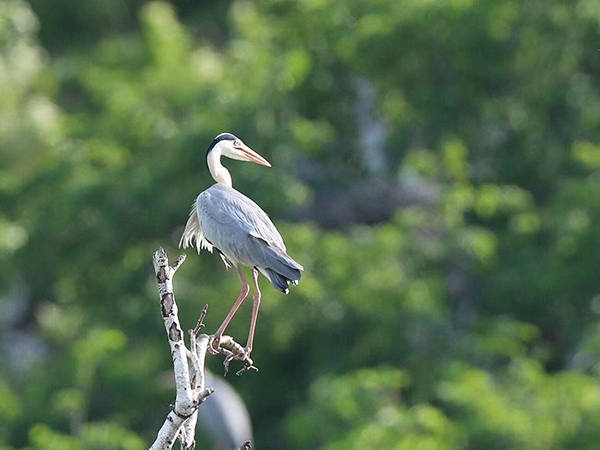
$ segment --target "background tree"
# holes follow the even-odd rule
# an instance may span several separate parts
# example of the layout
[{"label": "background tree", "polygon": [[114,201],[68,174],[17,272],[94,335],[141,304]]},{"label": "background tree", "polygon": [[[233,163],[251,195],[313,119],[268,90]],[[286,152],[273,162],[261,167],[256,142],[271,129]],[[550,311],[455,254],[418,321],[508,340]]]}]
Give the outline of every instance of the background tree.
[{"label": "background tree", "polygon": [[[274,170],[231,164],[236,186],[272,214],[293,254],[307,269],[302,284],[289,297],[265,294],[253,357],[262,372],[231,381],[246,401],[253,419],[257,448],[339,449],[592,448],[600,437],[600,341],[597,260],[600,244],[600,52],[600,17],[595,1],[487,0],[460,1],[300,0],[175,2],[7,0],[0,5],[0,258],[3,262],[0,331],[0,448],[35,450],[108,448],[139,449],[150,443],[173,396],[160,315],[156,312],[153,273],[147,259],[159,245],[175,248],[193,198],[211,183],[203,164],[206,147],[219,131],[233,131],[273,163]],[[182,327],[191,328],[204,302],[212,305],[207,327],[214,330],[229,308],[238,286],[215,258],[191,258],[177,275]],[[230,334],[243,337],[247,316],[233,322]]]}]

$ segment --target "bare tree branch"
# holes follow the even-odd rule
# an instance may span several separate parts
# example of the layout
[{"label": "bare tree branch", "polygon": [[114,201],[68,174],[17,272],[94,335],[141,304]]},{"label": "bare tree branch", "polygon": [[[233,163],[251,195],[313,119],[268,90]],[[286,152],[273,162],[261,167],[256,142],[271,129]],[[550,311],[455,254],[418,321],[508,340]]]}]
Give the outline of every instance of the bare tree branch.
[{"label": "bare tree branch", "polygon": [[195,415],[200,400],[191,386],[187,355],[188,351],[183,340],[183,334],[178,316],[178,309],[173,290],[172,278],[185,259],[184,255],[180,256],[173,266],[169,266],[168,257],[164,249],[160,248],[153,254],[153,262],[157,280],[162,314],[173,360],[176,389],[176,399],[172,410],[168,415],[163,425],[159,431],[156,440],[150,448],[152,450],[170,450],[178,437],[182,439],[182,448],[187,450],[195,448],[194,435],[187,427],[180,437],[180,433],[183,423]]},{"label": "bare tree branch", "polygon": [[[162,247],[153,254],[153,263],[157,280],[162,315],[172,355],[176,388],[176,400],[157,436],[149,450],[171,450],[176,440],[181,441],[181,450],[194,450],[198,407],[213,393],[213,389],[205,387],[205,359],[212,337],[206,334],[199,334],[208,309],[208,304],[203,308],[195,328],[189,331],[190,349],[186,347],[183,333],[178,316],[178,309],[173,290],[173,276],[185,260],[185,255],[181,255],[172,266],[169,266],[168,255]],[[240,375],[246,371],[257,370],[241,345],[236,342],[229,336],[223,336],[219,353],[227,355],[224,363],[226,371],[232,359],[243,361],[245,367],[237,373]],[[250,440],[240,447],[245,450],[251,449]]]}]

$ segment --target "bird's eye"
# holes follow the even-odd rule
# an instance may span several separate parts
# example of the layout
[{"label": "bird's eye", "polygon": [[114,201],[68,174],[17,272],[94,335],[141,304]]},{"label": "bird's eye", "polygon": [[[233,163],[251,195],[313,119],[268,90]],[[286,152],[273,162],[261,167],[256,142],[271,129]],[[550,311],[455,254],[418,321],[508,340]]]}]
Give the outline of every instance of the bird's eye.
[{"label": "bird's eye", "polygon": [[237,147],[241,146],[241,141],[237,140],[236,139],[233,143],[234,146]]}]

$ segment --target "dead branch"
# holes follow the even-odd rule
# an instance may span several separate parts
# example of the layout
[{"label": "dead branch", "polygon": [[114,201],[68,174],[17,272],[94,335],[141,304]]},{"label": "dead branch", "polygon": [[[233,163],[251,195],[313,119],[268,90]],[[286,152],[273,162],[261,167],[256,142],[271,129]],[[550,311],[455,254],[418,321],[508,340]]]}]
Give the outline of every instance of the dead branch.
[{"label": "dead branch", "polygon": [[[173,290],[173,277],[178,269],[185,260],[185,255],[181,255],[172,266],[169,265],[168,256],[164,249],[160,248],[153,254],[153,263],[157,280],[162,315],[173,361],[176,390],[176,399],[150,450],[171,450],[176,440],[180,440],[182,450],[193,450],[195,446],[195,431],[197,420],[197,409],[214,391],[205,387],[205,360],[211,336],[199,333],[204,326],[203,321],[208,309],[208,304],[203,308],[195,328],[189,331],[190,349],[186,347],[178,315],[178,309]],[[228,336],[222,336],[223,347],[218,351],[226,355],[225,368],[227,369],[231,360],[235,359],[244,362],[244,367],[238,374],[251,370],[257,370],[245,353],[244,348]],[[246,442],[241,448],[246,449],[250,448],[250,442]]]}]

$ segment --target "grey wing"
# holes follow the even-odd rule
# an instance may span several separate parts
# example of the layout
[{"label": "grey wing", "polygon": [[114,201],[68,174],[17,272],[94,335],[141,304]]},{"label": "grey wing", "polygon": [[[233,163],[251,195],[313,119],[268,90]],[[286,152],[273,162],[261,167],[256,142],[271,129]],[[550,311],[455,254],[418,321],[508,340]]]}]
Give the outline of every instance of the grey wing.
[{"label": "grey wing", "polygon": [[[192,206],[187,223],[179,244],[180,248],[185,248],[196,245],[198,252],[205,248],[212,252],[213,242],[219,243],[218,248],[227,248],[227,244],[239,245],[243,243],[243,237],[247,234],[263,240],[268,244],[285,252],[286,248],[281,236],[266,213],[251,200],[232,188],[220,185],[214,185],[199,195]],[[241,231],[243,236],[238,235]]]},{"label": "grey wing", "polygon": [[196,207],[199,221],[205,237],[222,251],[229,245],[238,245],[243,243],[243,236],[250,235],[263,240],[270,245],[285,251],[285,246],[281,236],[266,213],[254,202],[234,189],[223,185],[214,185],[199,195],[196,202]]},{"label": "grey wing", "polygon": [[251,200],[232,188],[221,185],[216,185],[201,193],[196,204],[199,223],[205,238],[231,261],[255,267],[270,268],[284,275],[296,278],[298,270],[303,270],[302,266],[286,254],[286,248],[281,236],[266,213]]}]

